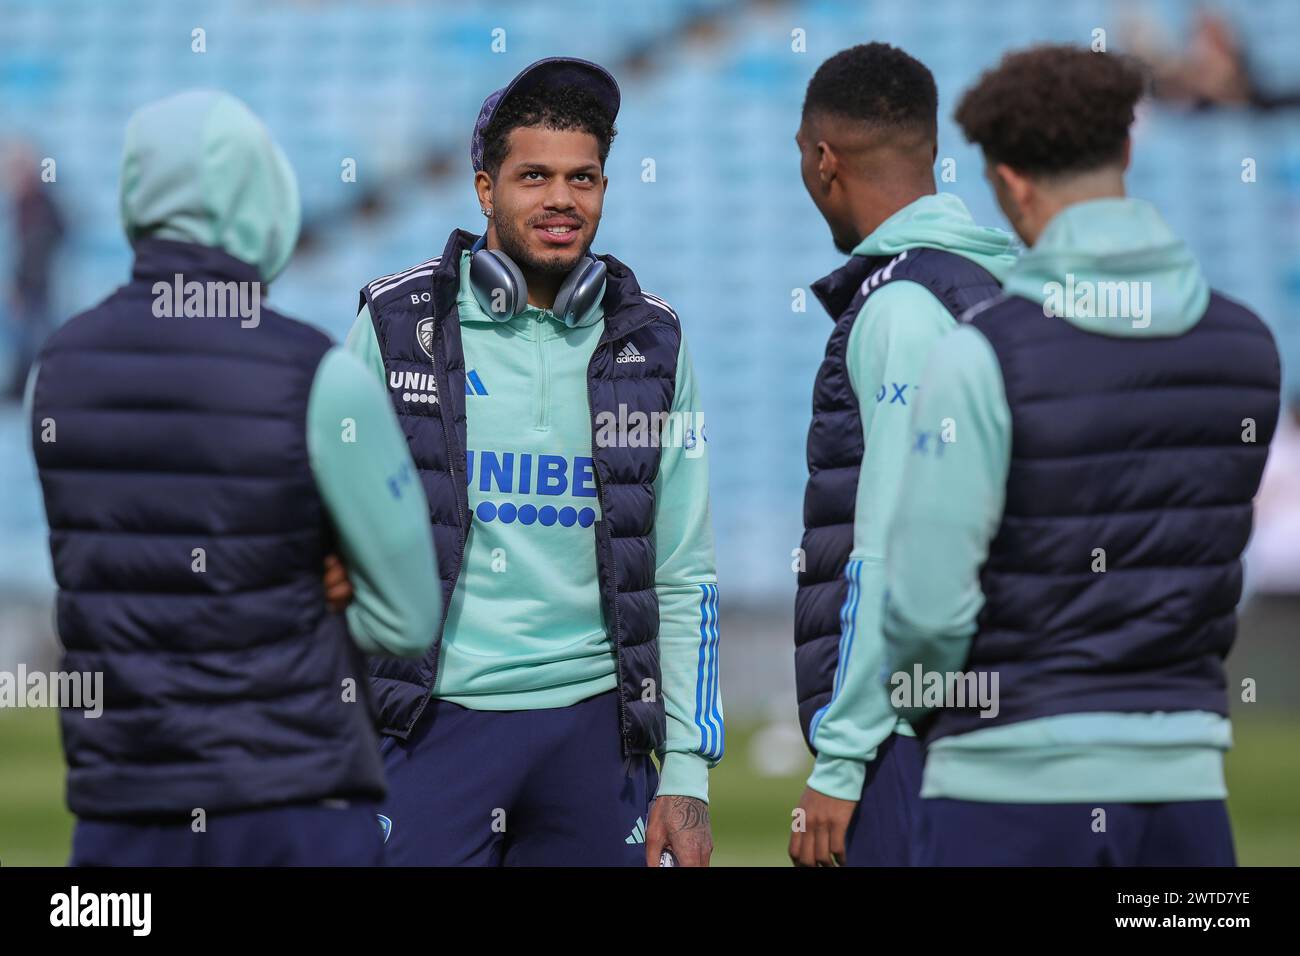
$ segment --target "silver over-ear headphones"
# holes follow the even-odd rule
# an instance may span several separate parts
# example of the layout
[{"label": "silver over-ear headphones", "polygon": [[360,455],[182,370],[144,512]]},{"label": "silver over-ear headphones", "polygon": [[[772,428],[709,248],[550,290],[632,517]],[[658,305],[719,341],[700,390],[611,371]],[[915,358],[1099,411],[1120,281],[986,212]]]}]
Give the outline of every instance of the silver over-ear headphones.
[{"label": "silver over-ear headphones", "polygon": [[[470,281],[476,299],[484,312],[496,319],[505,321],[517,315],[527,307],[527,286],[520,269],[504,251],[485,248],[485,237],[480,237],[471,248]],[[587,252],[561,283],[551,310],[555,316],[571,327],[588,312],[603,292],[607,270],[605,263]]]}]

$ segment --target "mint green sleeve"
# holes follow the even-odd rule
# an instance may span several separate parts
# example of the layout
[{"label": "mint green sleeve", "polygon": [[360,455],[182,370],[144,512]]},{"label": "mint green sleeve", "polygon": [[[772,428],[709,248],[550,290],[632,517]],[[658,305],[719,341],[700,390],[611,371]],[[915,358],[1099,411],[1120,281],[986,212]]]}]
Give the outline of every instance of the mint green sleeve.
[{"label": "mint green sleeve", "polygon": [[877,748],[899,725],[879,676],[886,657],[881,625],[888,523],[896,502],[911,441],[910,415],[929,354],[939,339],[955,327],[949,311],[927,290],[913,282],[899,281],[883,287],[867,300],[852,330],[846,350],[849,377],[858,398],[864,441],[855,508],[853,546],[845,572],[849,586],[841,617],[840,651],[832,699],[813,719],[812,742],[818,753],[807,786],[838,799],[859,800],[868,762],[875,758]]},{"label": "mint green sleeve", "polygon": [[345,348],[369,370],[379,382],[382,388],[386,388],[386,374],[381,350],[367,306],[362,307],[345,341]]},{"label": "mint green sleeve", "polygon": [[[1002,518],[1011,447],[1011,420],[999,364],[986,338],[973,327],[964,326],[935,347],[912,418],[913,441],[907,464],[904,487],[888,537],[887,597],[883,621],[889,656],[889,673],[908,672],[919,663],[925,671],[947,672],[963,670],[984,598],[978,577]],[[920,716],[921,710],[900,709],[902,716]]]},{"label": "mint green sleeve", "polygon": [[719,684],[718,590],[709,502],[708,437],[688,349],[684,337],[680,348],[672,413],[661,452],[659,473],[655,482],[656,510],[654,532],[657,560],[655,585],[660,615],[659,643],[667,727],[666,741],[662,750],[659,795],[677,794],[708,800],[708,771],[721,760],[724,748],[724,726]]},{"label": "mint green sleeve", "polygon": [[439,583],[424,492],[385,391],[377,386],[370,371],[344,349],[335,347],[323,357],[312,386],[308,410],[308,450],[317,486],[337,532],[341,556],[353,585],[354,599],[345,613],[356,645],[369,654],[420,655],[432,644],[441,611]]}]

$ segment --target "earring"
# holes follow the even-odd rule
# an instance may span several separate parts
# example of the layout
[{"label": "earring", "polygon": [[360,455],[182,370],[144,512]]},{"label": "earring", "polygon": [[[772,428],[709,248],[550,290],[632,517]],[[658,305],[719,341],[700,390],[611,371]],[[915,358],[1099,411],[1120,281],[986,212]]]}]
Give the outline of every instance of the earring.
[{"label": "earring", "polygon": [[481,211],[486,217],[491,218],[493,214],[492,206],[487,206],[486,208],[482,208]]}]

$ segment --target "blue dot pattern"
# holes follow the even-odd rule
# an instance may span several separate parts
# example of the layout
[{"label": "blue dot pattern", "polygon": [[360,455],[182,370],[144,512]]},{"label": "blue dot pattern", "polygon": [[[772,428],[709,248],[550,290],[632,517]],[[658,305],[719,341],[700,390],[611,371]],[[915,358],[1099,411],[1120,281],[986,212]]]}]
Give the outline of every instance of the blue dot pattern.
[{"label": "blue dot pattern", "polygon": [[583,528],[590,528],[596,521],[596,512],[592,507],[575,508],[569,505],[558,509],[548,504],[539,508],[531,504],[517,506],[510,502],[496,503],[485,501],[478,504],[474,512],[477,519],[483,522],[501,521],[507,525],[516,521],[524,525],[539,524],[547,528],[557,524],[567,528],[577,525]]}]

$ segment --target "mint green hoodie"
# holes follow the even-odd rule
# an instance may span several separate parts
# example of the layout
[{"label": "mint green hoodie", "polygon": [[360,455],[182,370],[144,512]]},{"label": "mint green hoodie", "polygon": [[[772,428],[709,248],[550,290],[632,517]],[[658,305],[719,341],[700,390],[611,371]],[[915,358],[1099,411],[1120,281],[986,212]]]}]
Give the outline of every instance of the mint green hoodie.
[{"label": "mint green hoodie", "polygon": [[261,121],[237,98],[221,92],[187,91],[137,110],[127,125],[120,186],[121,217],[129,241],[147,236],[219,248],[236,258],[256,266],[264,282],[271,282],[287,265],[298,237],[302,217],[296,176],[283,153]]},{"label": "mint green hoodie", "polygon": [[[962,423],[959,440],[946,444],[943,456],[909,454],[903,490],[888,537],[888,596],[883,625],[889,647],[889,672],[910,671],[916,663],[929,672],[962,671],[983,601],[978,574],[1001,520],[1010,458],[1012,425],[998,361],[988,341],[973,327],[965,325],[934,348],[912,416],[913,430],[937,433],[944,418]],[[1136,802],[1224,798],[1222,754],[1232,743],[1228,719],[1204,712],[1070,714],[1015,723],[943,738],[928,748],[921,796],[979,801],[1045,803],[1097,801]],[[1024,254],[1004,282],[1005,291],[1046,305],[1076,326],[1094,333],[1134,339],[1180,335],[1194,326],[1206,309],[1209,291],[1198,264],[1149,203],[1131,199],[1109,198],[1070,205],[1051,220],[1032,249]],[[1137,283],[1126,318],[1102,318],[1063,309],[1066,290],[1080,290],[1087,283]]]},{"label": "mint green hoodie", "polygon": [[[419,655],[431,644],[440,611],[438,591],[427,583],[437,579],[424,495],[417,482],[400,480],[416,472],[388,399],[363,366],[339,347],[328,350],[318,367],[310,392],[305,439],[316,485],[338,537],[340,552],[354,585],[355,597],[346,614],[351,634],[361,650],[376,654]],[[200,91],[177,94],[139,109],[127,124],[119,203],[128,239],[165,239],[214,247],[258,268],[264,282],[272,280],[287,264],[297,239],[300,220],[299,194],[293,170],[263,124],[242,102],[225,93]],[[28,378],[27,405],[29,413],[39,366]]]},{"label": "mint green hoodie", "polygon": [[[911,437],[908,414],[927,358],[935,343],[955,327],[954,317],[927,289],[913,282],[894,281],[868,297],[849,336],[846,355],[851,383],[859,402],[865,450],[861,466],[855,509],[854,542],[846,572],[851,589],[841,617],[844,627],[834,696],[814,718],[811,737],[819,753],[807,785],[824,794],[855,801],[861,794],[867,764],[891,732],[911,734],[910,728],[894,714],[878,676],[884,662],[881,610],[888,521],[898,494]],[[944,249],[973,261],[1001,280],[1015,261],[1015,240],[1006,232],[976,224],[958,196],[942,193],[919,198],[890,217],[853,249],[854,256],[890,256],[918,247]]]},{"label": "mint green hoodie", "polygon": [[[616,660],[602,617],[593,524],[600,516],[591,464],[592,432],[586,369],[605,325],[599,303],[569,326],[548,310],[531,306],[505,322],[484,313],[471,291],[467,250],[461,256],[457,305],[467,373],[466,413],[468,494],[472,517],[460,579],[450,604],[433,695],[475,710],[522,710],[565,707],[616,687]],[[709,509],[707,435],[692,447],[664,446],[655,485],[656,590],[660,615],[659,644],[667,722],[659,793],[707,798],[708,769],[722,757],[722,712],[717,682],[716,577]],[[381,382],[388,379],[369,311],[363,308],[348,338],[349,347]],[[694,422],[701,407],[685,339],[680,347],[673,411]]]}]

